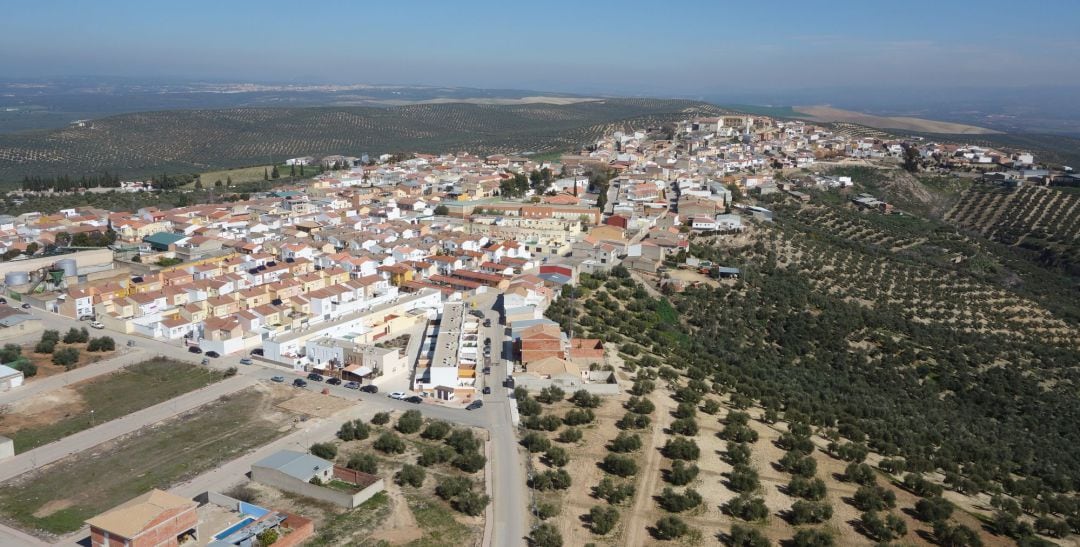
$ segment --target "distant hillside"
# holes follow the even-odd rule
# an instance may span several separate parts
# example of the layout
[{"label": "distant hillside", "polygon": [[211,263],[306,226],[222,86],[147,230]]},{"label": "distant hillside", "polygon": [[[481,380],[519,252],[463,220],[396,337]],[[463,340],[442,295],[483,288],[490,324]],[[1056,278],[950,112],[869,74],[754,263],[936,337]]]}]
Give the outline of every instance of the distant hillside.
[{"label": "distant hillside", "polygon": [[796,115],[802,115],[816,121],[829,122],[849,122],[882,129],[895,129],[933,133],[956,134],[995,134],[1000,132],[994,130],[963,124],[924,119],[915,117],[879,116],[825,106],[796,106],[792,108]]},{"label": "distant hillside", "polygon": [[541,152],[573,149],[614,130],[675,122],[697,112],[712,116],[724,110],[708,103],[680,100],[630,99],[608,99],[570,104],[485,105],[481,104],[429,104],[386,107],[248,108],[144,112],[118,115],[95,120],[90,126],[46,131],[0,135],[0,181],[14,181],[26,175],[82,175],[106,170],[128,176],[167,172],[190,172],[265,163],[299,155],[382,153],[400,151],[438,152],[464,150],[480,154],[503,152]]}]

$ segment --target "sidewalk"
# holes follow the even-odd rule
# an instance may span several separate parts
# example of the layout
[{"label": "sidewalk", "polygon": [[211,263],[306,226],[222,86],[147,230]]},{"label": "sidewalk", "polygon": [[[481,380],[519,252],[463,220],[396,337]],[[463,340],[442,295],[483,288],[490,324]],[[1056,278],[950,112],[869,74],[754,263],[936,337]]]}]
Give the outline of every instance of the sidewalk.
[{"label": "sidewalk", "polygon": [[0,393],[0,404],[6,404],[13,403],[40,393],[50,391],[61,387],[115,371],[119,369],[152,357],[141,350],[122,347],[117,354],[107,359],[52,376],[36,380],[31,379],[19,387],[12,390]]}]

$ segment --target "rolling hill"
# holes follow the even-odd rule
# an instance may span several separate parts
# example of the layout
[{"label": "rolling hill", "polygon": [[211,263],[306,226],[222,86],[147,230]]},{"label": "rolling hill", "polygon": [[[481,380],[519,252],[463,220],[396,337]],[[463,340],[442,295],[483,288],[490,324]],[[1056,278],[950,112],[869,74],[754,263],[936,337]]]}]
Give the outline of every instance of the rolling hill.
[{"label": "rolling hill", "polygon": [[465,150],[478,154],[572,150],[612,130],[669,124],[697,112],[714,115],[724,110],[711,104],[693,101],[644,99],[608,99],[570,104],[423,104],[387,107],[238,108],[157,111],[117,115],[98,119],[83,127],[0,135],[0,181],[14,181],[26,175],[85,175],[107,170],[129,176],[166,172],[190,172],[265,163],[299,155],[383,153],[401,151],[439,152]]}]

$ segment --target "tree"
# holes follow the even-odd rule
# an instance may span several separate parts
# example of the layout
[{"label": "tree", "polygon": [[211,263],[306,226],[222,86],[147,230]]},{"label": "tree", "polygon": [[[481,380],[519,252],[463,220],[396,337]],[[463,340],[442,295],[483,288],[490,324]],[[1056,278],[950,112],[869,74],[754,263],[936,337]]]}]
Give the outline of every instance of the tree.
[{"label": "tree", "polygon": [[35,345],[34,352],[38,353],[47,354],[51,354],[55,349],[57,342],[53,340],[49,339],[42,339]]},{"label": "tree", "polygon": [[465,429],[455,429],[447,436],[445,441],[447,445],[451,447],[459,454],[478,451],[480,447],[480,442],[473,434],[471,430]]},{"label": "tree", "polygon": [[581,440],[583,435],[580,429],[571,427],[562,431],[557,438],[558,441],[564,443],[575,443]]},{"label": "tree", "polygon": [[613,505],[619,504],[633,496],[635,491],[633,484],[629,483],[617,483],[610,477],[604,477],[597,486],[593,488],[593,495],[598,498],[604,500]]},{"label": "tree", "polygon": [[585,390],[578,390],[568,399],[577,406],[581,408],[595,409],[601,405],[601,398],[597,395],[591,394]]},{"label": "tree", "polygon": [[542,390],[540,392],[535,399],[544,404],[551,404],[562,400],[565,395],[565,391],[556,386],[551,386],[540,389]]},{"label": "tree", "polygon": [[563,542],[561,535],[556,527],[549,523],[542,523],[533,529],[528,536],[528,540],[531,547],[563,547]]},{"label": "tree", "polygon": [[570,460],[569,453],[562,447],[552,445],[544,452],[544,459],[546,460],[547,464],[556,467],[562,467],[567,465]]},{"label": "tree", "polygon": [[272,168],[270,175],[271,178],[277,180],[280,176],[280,174],[276,165]]},{"label": "tree", "polygon": [[933,531],[936,542],[942,547],[982,547],[983,544],[977,533],[964,525],[955,525],[942,521],[934,523]]},{"label": "tree", "polygon": [[461,494],[454,500],[452,504],[456,510],[470,516],[479,516],[490,502],[490,497],[486,495],[471,490]]},{"label": "tree", "polygon": [[441,440],[450,432],[451,426],[445,422],[441,421],[432,421],[425,427],[420,436],[425,439],[432,440]]},{"label": "tree", "polygon": [[103,336],[104,337],[94,338],[89,341],[87,348],[88,351],[93,352],[103,352],[115,350],[115,341],[111,337]]},{"label": "tree", "polygon": [[453,465],[460,470],[469,473],[474,473],[483,468],[486,464],[486,457],[478,451],[470,451],[458,455],[453,461]]},{"label": "tree", "polygon": [[64,335],[63,342],[66,344],[85,343],[89,338],[89,333],[84,329],[78,329],[73,327]]},{"label": "tree", "polygon": [[687,436],[693,436],[697,435],[699,429],[696,420],[690,416],[686,418],[681,418],[673,421],[670,426],[671,431],[676,434]]},{"label": "tree", "polygon": [[638,470],[638,466],[634,460],[627,456],[616,454],[609,454],[604,458],[602,466],[604,470],[611,474],[623,477],[627,477],[636,474]]},{"label": "tree", "polygon": [[396,430],[403,434],[412,434],[418,432],[421,428],[423,424],[423,418],[421,414],[418,410],[408,410],[400,416],[395,427]]},{"label": "tree", "polygon": [[872,512],[895,507],[895,495],[892,491],[879,486],[861,486],[856,491],[852,498],[852,504],[857,508],[863,511]]},{"label": "tree", "polygon": [[446,216],[449,214],[449,210],[447,206],[443,205],[439,205],[434,208],[433,214],[437,216]]},{"label": "tree", "polygon": [[915,505],[915,512],[917,517],[921,520],[932,523],[943,521],[950,517],[954,508],[951,502],[940,497],[918,499]]},{"label": "tree", "polygon": [[735,465],[729,475],[728,485],[731,490],[742,493],[753,491],[759,488],[760,484],[757,471],[750,467],[745,465]]},{"label": "tree", "polygon": [[692,488],[688,488],[682,493],[678,493],[669,487],[665,487],[659,497],[659,505],[664,509],[670,512],[682,512],[698,506],[702,503],[702,496]]},{"label": "tree", "polygon": [[812,528],[804,528],[797,531],[792,540],[793,547],[833,547],[835,544],[835,540],[832,534],[825,530]]},{"label": "tree", "polygon": [[628,433],[624,431],[619,433],[615,439],[609,444],[609,450],[613,452],[623,453],[636,451],[640,449],[643,443],[637,434]]},{"label": "tree", "polygon": [[309,452],[317,457],[332,461],[336,456],[338,451],[337,446],[332,443],[314,443],[309,448]]},{"label": "tree", "polygon": [[400,454],[405,452],[406,448],[405,442],[398,435],[388,431],[381,434],[372,445],[375,449],[388,454]]},{"label": "tree", "polygon": [[52,361],[55,365],[63,366],[69,370],[75,367],[79,359],[79,349],[72,347],[64,347],[53,352]]},{"label": "tree", "polygon": [[375,425],[384,425],[389,423],[390,418],[390,414],[387,412],[377,412],[371,419],[371,423]]},{"label": "tree", "polygon": [[37,365],[25,357],[20,355],[14,362],[10,363],[11,367],[22,372],[25,378],[28,378],[36,376],[38,370]]},{"label": "tree", "polygon": [[733,524],[729,536],[729,540],[728,544],[732,547],[770,547],[771,543],[758,529],[738,524]]},{"label": "tree", "polygon": [[33,256],[40,249],[40,245],[36,242],[31,242],[27,244],[27,247],[24,253],[28,256]]},{"label": "tree", "polygon": [[558,515],[560,511],[559,506],[555,504],[546,502],[542,502],[536,505],[536,517],[543,521]]},{"label": "tree", "polygon": [[359,453],[351,456],[346,465],[347,468],[369,474],[376,474],[378,471],[378,460],[373,454],[367,453]]},{"label": "tree", "polygon": [[613,530],[618,521],[619,513],[614,507],[596,505],[590,509],[588,518],[592,532],[599,535],[604,535]]},{"label": "tree", "polygon": [[690,531],[689,527],[683,520],[676,516],[667,516],[657,520],[654,530],[654,534],[657,539],[664,540],[672,540],[680,538],[686,535]]},{"label": "tree", "polygon": [[472,482],[468,479],[464,477],[447,476],[439,480],[435,490],[436,495],[443,499],[448,501],[472,489]]},{"label": "tree", "polygon": [[794,476],[789,483],[787,490],[789,495],[800,498],[814,501],[824,499],[826,492],[826,484],[819,478],[810,479],[800,476]]},{"label": "tree", "polygon": [[663,454],[670,459],[689,460],[697,460],[700,456],[700,449],[696,443],[692,440],[681,437],[667,440],[663,448]]},{"label": "tree", "polygon": [[551,445],[550,441],[545,435],[535,432],[529,432],[522,437],[520,444],[526,448],[531,453],[545,452]]},{"label": "tree", "polygon": [[790,515],[790,520],[793,525],[810,524],[817,524],[825,521],[831,518],[833,512],[831,505],[826,502],[822,503],[803,500],[798,500],[792,504]]},{"label": "tree", "polygon": [[595,419],[595,413],[590,409],[572,409],[567,412],[563,419],[564,423],[570,426],[574,426],[586,424],[593,422]]},{"label": "tree", "polygon": [[667,473],[667,481],[674,485],[679,486],[688,484],[694,480],[699,473],[699,467],[695,464],[686,464],[681,460],[677,460],[673,462],[671,470]]},{"label": "tree", "polygon": [[853,482],[861,485],[868,486],[875,484],[876,480],[876,475],[872,468],[867,464],[863,463],[852,463],[846,467],[843,479],[848,482]]},{"label": "tree", "polygon": [[919,166],[918,162],[919,158],[919,151],[915,146],[909,143],[902,143],[903,157],[903,169],[911,173],[915,173],[919,170]]},{"label": "tree", "polygon": [[267,529],[255,535],[260,547],[268,547],[276,542],[279,538],[279,532],[275,529]]},{"label": "tree", "polygon": [[[42,332],[41,340],[50,340],[54,342],[59,342],[60,338],[59,331],[55,330],[46,330]],[[9,345],[5,345],[4,347],[5,351]]]},{"label": "tree", "polygon": [[869,511],[861,514],[860,521],[863,529],[867,536],[878,541],[887,542],[902,536],[907,533],[906,523],[898,516],[892,513],[887,513],[883,519],[875,511]]},{"label": "tree", "polygon": [[368,438],[370,434],[370,428],[367,424],[360,420],[353,420],[342,424],[336,436],[343,441],[364,440]]},{"label": "tree", "polygon": [[761,521],[767,518],[769,511],[762,497],[752,497],[744,493],[728,501],[724,506],[724,510],[734,517],[747,521]]}]

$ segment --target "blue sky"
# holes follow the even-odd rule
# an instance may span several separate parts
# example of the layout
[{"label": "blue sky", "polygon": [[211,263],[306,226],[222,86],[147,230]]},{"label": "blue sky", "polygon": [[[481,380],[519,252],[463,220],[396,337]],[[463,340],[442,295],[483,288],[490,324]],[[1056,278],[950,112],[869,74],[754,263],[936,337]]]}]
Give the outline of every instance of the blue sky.
[{"label": "blue sky", "polygon": [[5,0],[0,19],[0,74],[7,77],[102,75],[268,81],[399,83],[635,94],[710,94],[719,89],[772,90],[818,87],[1080,85],[1080,2],[1052,0],[1019,3],[995,0],[974,3],[912,0],[891,3],[841,0],[818,2],[775,0],[769,2],[679,1],[544,1],[525,4],[489,1],[302,2],[219,0],[214,2]]}]

